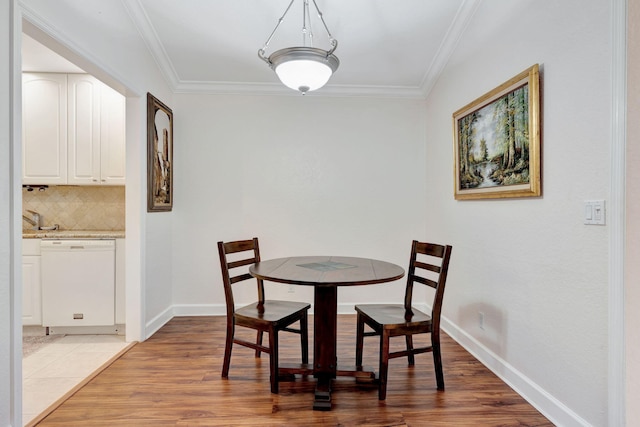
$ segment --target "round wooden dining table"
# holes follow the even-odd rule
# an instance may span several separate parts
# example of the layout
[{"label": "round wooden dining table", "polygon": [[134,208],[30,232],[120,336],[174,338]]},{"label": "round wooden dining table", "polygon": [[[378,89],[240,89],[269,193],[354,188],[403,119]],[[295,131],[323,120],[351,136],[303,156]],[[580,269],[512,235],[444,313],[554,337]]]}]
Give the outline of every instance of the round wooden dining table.
[{"label": "round wooden dining table", "polygon": [[293,368],[282,367],[279,372],[286,375],[294,373],[313,374],[317,381],[313,408],[317,410],[331,410],[331,381],[338,376],[352,376],[361,378],[368,375],[375,379],[375,373],[352,369],[338,368],[336,352],[337,326],[337,288],[343,286],[357,286],[389,282],[402,278],[405,273],[403,267],[387,262],[373,259],[341,256],[298,256],[261,261],[250,266],[249,272],[252,276],[266,281],[314,287],[314,356],[313,365],[309,367],[301,366]]}]

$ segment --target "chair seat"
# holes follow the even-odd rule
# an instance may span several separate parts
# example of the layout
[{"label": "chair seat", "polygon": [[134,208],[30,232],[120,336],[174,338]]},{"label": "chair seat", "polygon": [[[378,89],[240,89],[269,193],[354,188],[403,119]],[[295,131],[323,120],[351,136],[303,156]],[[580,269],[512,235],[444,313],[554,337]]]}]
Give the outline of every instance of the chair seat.
[{"label": "chair seat", "polygon": [[235,316],[237,320],[245,318],[254,322],[257,321],[267,323],[278,323],[283,320],[286,323],[289,317],[298,317],[301,312],[310,308],[310,304],[301,302],[284,301],[276,300],[265,300],[262,310],[258,310],[258,301],[235,310]]},{"label": "chair seat", "polygon": [[430,316],[412,307],[413,314],[410,320],[405,319],[405,310],[404,305],[398,304],[367,304],[363,305],[356,305],[355,310],[363,315],[369,325],[372,321],[377,324],[384,327],[384,329],[395,329],[401,327],[409,327],[425,326],[430,324],[432,320]]}]

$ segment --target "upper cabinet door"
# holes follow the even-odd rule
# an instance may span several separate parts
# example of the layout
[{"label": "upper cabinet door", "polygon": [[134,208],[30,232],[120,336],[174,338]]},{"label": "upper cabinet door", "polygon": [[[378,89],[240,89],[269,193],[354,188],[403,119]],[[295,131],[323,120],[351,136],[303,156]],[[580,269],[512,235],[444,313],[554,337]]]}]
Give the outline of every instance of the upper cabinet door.
[{"label": "upper cabinet door", "polygon": [[125,134],[126,130],[125,125],[126,121],[125,112],[125,97],[120,94],[106,85],[102,84],[101,101],[101,129],[100,133],[101,151],[100,179],[102,184],[111,185],[125,185],[125,143],[126,139]]},{"label": "upper cabinet door", "polygon": [[88,185],[100,185],[100,158],[101,82],[92,76],[85,74],[69,74],[67,78],[68,125],[67,129],[68,145],[68,184],[73,185],[83,184]]},{"label": "upper cabinet door", "polygon": [[22,124],[23,151],[22,156],[23,184],[67,184],[67,76],[63,74],[45,73],[23,74]]}]

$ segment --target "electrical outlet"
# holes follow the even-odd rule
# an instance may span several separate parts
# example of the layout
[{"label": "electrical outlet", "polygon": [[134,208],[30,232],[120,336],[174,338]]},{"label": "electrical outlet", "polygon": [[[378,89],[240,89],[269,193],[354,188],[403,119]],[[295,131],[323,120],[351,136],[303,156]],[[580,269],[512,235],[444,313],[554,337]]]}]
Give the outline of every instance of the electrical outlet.
[{"label": "electrical outlet", "polygon": [[295,289],[293,284],[292,286],[291,283],[288,288],[288,293],[295,293]]},{"label": "electrical outlet", "polygon": [[484,330],[484,326],[485,316],[483,312],[478,312],[478,318],[479,328],[483,330]]}]

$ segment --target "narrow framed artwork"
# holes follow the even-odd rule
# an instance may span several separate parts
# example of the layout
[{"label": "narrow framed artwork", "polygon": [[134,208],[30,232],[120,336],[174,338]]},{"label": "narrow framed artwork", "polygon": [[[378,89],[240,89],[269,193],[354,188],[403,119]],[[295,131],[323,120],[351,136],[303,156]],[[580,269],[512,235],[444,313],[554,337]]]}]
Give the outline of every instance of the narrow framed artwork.
[{"label": "narrow framed artwork", "polygon": [[454,195],[456,200],[473,199],[530,197],[541,196],[540,121],[539,66],[536,64],[479,98],[457,111],[453,115],[454,155]]},{"label": "narrow framed artwork", "polygon": [[171,109],[148,92],[147,100],[147,212],[154,212],[171,211],[173,203],[173,114]]}]

